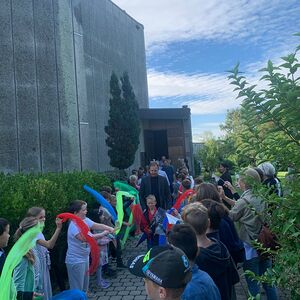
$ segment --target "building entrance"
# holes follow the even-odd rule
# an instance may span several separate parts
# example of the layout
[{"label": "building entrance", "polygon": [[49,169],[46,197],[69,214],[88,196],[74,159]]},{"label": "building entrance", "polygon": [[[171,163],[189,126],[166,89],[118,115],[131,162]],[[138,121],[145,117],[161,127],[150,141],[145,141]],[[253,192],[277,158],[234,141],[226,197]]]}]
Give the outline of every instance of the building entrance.
[{"label": "building entrance", "polygon": [[164,156],[168,157],[168,147],[167,130],[144,130],[145,152],[145,161],[147,165],[152,159],[160,160],[161,157]]}]

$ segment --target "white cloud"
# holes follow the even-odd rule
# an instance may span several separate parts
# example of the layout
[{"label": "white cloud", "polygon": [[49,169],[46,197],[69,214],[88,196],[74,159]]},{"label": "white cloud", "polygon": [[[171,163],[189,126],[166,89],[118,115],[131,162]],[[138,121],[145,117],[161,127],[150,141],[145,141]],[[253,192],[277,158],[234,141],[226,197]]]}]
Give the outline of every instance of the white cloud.
[{"label": "white cloud", "polygon": [[149,96],[152,97],[153,101],[158,101],[161,99],[155,100],[155,97],[168,97],[169,101],[165,104],[169,106],[170,102],[176,102],[176,98],[182,98],[181,105],[187,104],[191,109],[193,115],[215,114],[224,113],[229,109],[235,108],[239,105],[239,101],[235,100],[236,95],[232,92],[233,88],[229,83],[226,77],[226,74],[202,74],[194,75],[157,72],[151,69],[148,73]]},{"label": "white cloud", "polygon": [[[145,37],[148,50],[156,50],[171,42],[198,39],[237,40],[243,38],[247,38],[248,42],[259,43],[266,43],[269,45],[273,43],[275,39],[279,40],[283,43],[286,42],[285,37],[281,33],[288,25],[290,28],[298,26],[293,25],[292,18],[297,18],[300,14],[300,6],[292,7],[292,4],[298,2],[296,0],[284,1],[254,0],[250,1],[244,0],[223,1],[217,0],[189,0],[185,1],[179,0],[154,0],[150,1],[132,0],[114,0],[115,3],[144,25],[145,29]],[[273,32],[272,38],[268,38],[268,32]],[[276,17],[272,16],[276,13]]]}]

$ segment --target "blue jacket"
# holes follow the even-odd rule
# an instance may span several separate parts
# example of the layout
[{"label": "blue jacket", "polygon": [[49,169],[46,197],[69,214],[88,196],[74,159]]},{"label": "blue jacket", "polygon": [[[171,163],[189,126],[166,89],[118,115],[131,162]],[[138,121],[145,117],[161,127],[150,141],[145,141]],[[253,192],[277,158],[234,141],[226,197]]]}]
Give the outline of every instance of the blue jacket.
[{"label": "blue jacket", "polygon": [[217,287],[211,277],[205,272],[200,270],[197,265],[193,265],[192,270],[192,279],[187,285],[181,298],[183,300],[220,300],[221,298],[220,293]]}]

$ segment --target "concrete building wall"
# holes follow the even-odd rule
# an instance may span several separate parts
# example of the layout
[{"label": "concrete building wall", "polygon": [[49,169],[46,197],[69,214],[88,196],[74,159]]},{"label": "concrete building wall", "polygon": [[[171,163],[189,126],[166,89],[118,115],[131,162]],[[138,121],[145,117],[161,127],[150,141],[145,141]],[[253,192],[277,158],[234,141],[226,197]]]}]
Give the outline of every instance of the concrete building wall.
[{"label": "concrete building wall", "polygon": [[[141,108],[148,108],[148,101],[143,27],[109,0],[25,0],[19,1],[1,0],[0,5],[0,135],[0,171],[9,172],[39,172],[80,170],[87,169],[102,171],[110,169],[105,140],[104,128],[107,123],[109,106],[109,82],[112,71],[119,75],[127,71]],[[136,164],[139,164],[137,155]]]}]

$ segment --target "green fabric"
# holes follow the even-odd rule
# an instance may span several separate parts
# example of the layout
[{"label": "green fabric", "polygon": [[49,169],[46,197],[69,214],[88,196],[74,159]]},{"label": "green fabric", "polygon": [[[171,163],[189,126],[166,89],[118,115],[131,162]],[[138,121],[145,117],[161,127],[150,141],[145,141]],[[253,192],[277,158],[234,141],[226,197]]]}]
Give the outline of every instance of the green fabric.
[{"label": "green fabric", "polygon": [[[139,202],[139,192],[135,188],[124,182],[120,181],[115,181],[113,186],[121,191],[127,192],[133,196],[134,196],[135,200],[134,199],[134,204],[138,204]],[[124,246],[128,238],[128,236],[131,230],[133,229],[134,225],[132,225],[126,227],[125,232],[122,239],[120,240],[122,248],[124,248]],[[133,216],[131,212],[130,208],[128,208],[127,211],[129,214],[129,221],[127,222],[132,223],[133,221]]]},{"label": "green fabric", "polygon": [[36,237],[38,233],[42,232],[44,226],[42,223],[38,223],[37,225],[31,228],[24,233],[14,245],[10,251],[6,259],[0,279],[1,295],[1,300],[16,300],[16,289],[12,281],[12,277],[13,271],[17,265],[21,262],[23,257],[29,250],[35,246],[36,241]]},{"label": "green fabric", "polygon": [[132,195],[135,196],[136,199],[138,199],[139,192],[135,188],[128,184],[124,182],[120,181],[115,181],[114,183],[114,187],[120,190],[120,191],[124,191],[128,192]]},{"label": "green fabric", "polygon": [[132,197],[132,195],[127,192],[119,191],[116,194],[116,204],[117,216],[117,220],[119,225],[119,229],[115,231],[117,235],[119,233],[122,226],[123,218],[124,218],[123,201],[123,196],[130,197]]}]

